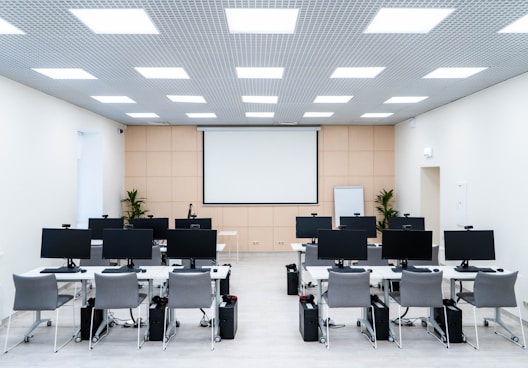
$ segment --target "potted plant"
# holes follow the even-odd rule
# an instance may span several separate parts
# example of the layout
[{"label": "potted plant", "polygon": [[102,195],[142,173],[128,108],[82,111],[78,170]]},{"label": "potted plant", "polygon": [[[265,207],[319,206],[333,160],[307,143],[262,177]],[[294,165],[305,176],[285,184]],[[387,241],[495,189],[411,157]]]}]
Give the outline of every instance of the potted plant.
[{"label": "potted plant", "polygon": [[391,207],[391,203],[394,194],[393,189],[387,190],[383,188],[376,197],[375,203],[379,204],[375,208],[382,217],[382,219],[377,222],[376,228],[380,232],[387,228],[388,224],[388,217],[394,217],[398,216],[398,211]]},{"label": "potted plant", "polygon": [[126,202],[128,208],[126,212],[127,213],[126,217],[125,217],[128,223],[132,223],[132,219],[142,217],[149,210],[144,210],[142,207],[145,198],[138,198],[138,189],[133,189],[127,192],[127,198],[123,199],[122,198],[122,202]]}]

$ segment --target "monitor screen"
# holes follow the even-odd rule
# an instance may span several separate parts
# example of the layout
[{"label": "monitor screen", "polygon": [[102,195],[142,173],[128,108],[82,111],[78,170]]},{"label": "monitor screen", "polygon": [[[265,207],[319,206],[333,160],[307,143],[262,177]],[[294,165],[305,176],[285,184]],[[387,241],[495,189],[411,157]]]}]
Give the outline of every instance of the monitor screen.
[{"label": "monitor screen", "polygon": [[103,229],[107,228],[111,228],[124,229],[124,218],[89,218],[88,228],[92,230],[92,239],[102,240],[103,236]]},{"label": "monitor screen", "polygon": [[41,258],[54,258],[77,259],[90,259],[91,245],[91,229],[69,229],[47,228],[42,228],[41,249]]},{"label": "monitor screen", "polygon": [[217,230],[205,229],[171,229],[168,231],[167,242],[167,257],[174,259],[216,259]]},{"label": "monitor screen", "polygon": [[410,230],[425,230],[424,219],[423,217],[388,217],[388,229],[403,229],[410,225]]},{"label": "monitor screen", "polygon": [[137,218],[132,221],[134,229],[153,229],[153,240],[165,240],[167,236],[167,231],[169,222],[169,218]]},{"label": "monitor screen", "polygon": [[340,226],[346,226],[346,230],[366,230],[368,238],[377,238],[376,221],[376,216],[340,216]]},{"label": "monitor screen", "polygon": [[382,259],[392,259],[405,261],[408,260],[432,260],[432,231],[387,229],[382,232]]},{"label": "monitor screen", "polygon": [[103,244],[102,257],[106,259],[152,259],[153,234],[153,229],[103,229]]},{"label": "monitor screen", "polygon": [[332,229],[332,216],[319,216],[301,217],[297,216],[296,219],[296,238],[310,238],[313,240],[317,237],[317,233],[319,229]]},{"label": "monitor screen", "polygon": [[191,228],[202,229],[212,229],[212,219],[210,218],[184,218],[178,219],[179,218],[175,219],[175,228],[180,228],[187,229]]},{"label": "monitor screen", "polygon": [[331,230],[323,229],[318,232],[318,258],[321,259],[346,260],[367,260],[367,230],[350,230],[346,229],[342,230]]},{"label": "monitor screen", "polygon": [[493,230],[476,230],[465,231],[444,231],[445,260],[469,261],[470,260],[495,260],[494,237]]}]

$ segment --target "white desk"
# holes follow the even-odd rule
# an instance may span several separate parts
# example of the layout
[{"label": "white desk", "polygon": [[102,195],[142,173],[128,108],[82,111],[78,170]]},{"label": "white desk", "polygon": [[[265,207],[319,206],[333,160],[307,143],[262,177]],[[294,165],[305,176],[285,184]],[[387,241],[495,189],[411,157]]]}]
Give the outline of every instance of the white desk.
[{"label": "white desk", "polygon": [[[239,256],[239,240],[238,231],[220,231],[219,233],[218,231],[218,236],[222,236],[224,237],[228,236],[235,237],[236,239],[236,261],[238,264]],[[231,246],[230,244],[228,248],[229,252],[229,259],[231,259]]]},{"label": "white desk", "polygon": [[[218,265],[219,254],[221,251],[222,253],[225,248],[226,244],[221,243],[217,243],[216,246],[216,262]],[[166,254],[167,250],[167,246],[166,245],[162,245],[161,247],[160,245],[160,251],[163,253],[161,254]]]}]

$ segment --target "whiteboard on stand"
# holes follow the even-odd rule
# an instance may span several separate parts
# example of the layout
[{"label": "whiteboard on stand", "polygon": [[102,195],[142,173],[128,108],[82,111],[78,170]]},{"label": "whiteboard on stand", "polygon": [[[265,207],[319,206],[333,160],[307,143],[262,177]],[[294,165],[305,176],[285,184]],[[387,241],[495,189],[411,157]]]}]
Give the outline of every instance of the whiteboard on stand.
[{"label": "whiteboard on stand", "polygon": [[364,216],[364,192],[362,186],[336,186],[334,189],[334,201],[335,215],[334,219],[336,228],[340,225],[340,216],[354,216],[357,212],[360,216]]}]

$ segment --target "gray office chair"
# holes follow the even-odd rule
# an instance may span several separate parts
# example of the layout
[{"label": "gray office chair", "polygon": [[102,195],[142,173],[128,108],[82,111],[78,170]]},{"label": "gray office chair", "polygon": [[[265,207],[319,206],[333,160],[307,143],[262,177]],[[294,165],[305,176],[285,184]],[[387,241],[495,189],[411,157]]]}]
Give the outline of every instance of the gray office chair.
[{"label": "gray office chair", "polygon": [[[138,285],[138,279],[136,273],[100,274],[96,272],[95,277],[96,290],[94,307],[92,309],[90,325],[90,336],[94,336],[89,343],[90,351],[101,339],[109,334],[109,327],[108,310],[113,309],[128,309],[137,308],[138,321],[137,334],[137,346],[139,350],[143,343],[140,338],[141,334],[141,303],[145,300],[147,295],[139,292]],[[106,331],[104,335],[100,335],[98,330],[94,335],[94,310],[99,309],[104,310],[105,317]]]},{"label": "gray office chair", "polygon": [[[56,311],[54,342],[54,352],[58,351],[75,337],[75,308],[73,295],[67,295],[59,294],[55,274],[45,274],[34,276],[23,276],[14,274],[13,278],[15,286],[15,296],[14,300],[13,311],[35,311],[35,321],[25,334],[23,339],[8,348],[8,341],[11,323],[12,313],[9,316],[4,348],[5,353],[17,346],[22,342],[29,342],[30,338],[33,337],[32,332],[42,323],[46,322],[49,327],[51,324],[51,319],[41,319],[41,311]],[[59,308],[72,300],[72,313],[73,331],[71,337],[65,342],[61,346],[57,347],[57,341],[59,314]]]},{"label": "gray office chair", "polygon": [[[475,349],[479,349],[479,343],[476,314],[476,308],[495,308],[495,318],[485,318],[484,323],[486,327],[489,321],[494,321],[494,332],[524,348],[526,347],[526,342],[520,308],[517,304],[514,287],[517,279],[518,271],[511,273],[491,273],[479,272],[476,276],[474,284],[473,292],[465,292],[457,293],[457,296],[473,306],[474,321],[476,345],[471,344]],[[522,344],[519,343],[519,339],[504,322],[501,318],[501,308],[516,307],[519,318],[522,337]],[[510,334],[510,338],[497,331],[497,324]]]},{"label": "gray office chair", "polygon": [[90,255],[90,259],[80,259],[79,264],[81,266],[110,266],[110,260],[108,259],[104,259],[102,256],[102,250],[103,246],[101,245],[92,245],[91,248]]},{"label": "gray office chair", "polygon": [[[305,271],[306,267],[313,266],[325,266],[330,267],[335,265],[335,260],[324,260],[318,259],[318,244],[305,244],[305,261],[301,264]],[[303,280],[301,280],[302,292],[304,295],[304,290],[311,282],[308,283],[304,282],[304,277],[309,273],[305,272],[302,272],[302,276]]]},{"label": "gray office chair", "polygon": [[420,261],[416,260],[409,260],[408,262],[408,266],[435,266],[439,265],[439,245],[435,243],[432,247],[432,259],[423,261],[425,260]]},{"label": "gray office chair", "polygon": [[[377,348],[374,310],[371,302],[370,291],[370,272],[350,273],[352,272],[337,272],[329,269],[328,288],[323,297],[323,301],[327,304],[328,313],[331,308],[362,308],[362,316],[357,322],[358,327],[361,327],[361,333],[370,341],[374,348]],[[330,344],[330,335],[329,333],[330,319],[327,315],[326,322],[326,337],[326,347],[329,348]],[[368,308],[372,309],[371,310],[373,322],[372,325],[367,319]]]},{"label": "gray office chair", "polygon": [[[165,350],[169,342],[176,333],[177,322],[174,309],[183,308],[187,309],[202,308],[209,308],[212,318],[210,319],[216,323],[216,319],[214,315],[216,300],[211,281],[209,270],[197,270],[190,273],[187,269],[180,272],[170,272],[169,275],[168,287],[169,291],[168,296],[168,302],[165,309],[165,313],[163,339],[163,350]],[[214,350],[214,326],[211,326],[211,350]],[[169,321],[169,311],[174,313],[173,318]]]},{"label": "gray office chair", "polygon": [[134,260],[134,264],[139,267],[144,266],[162,266],[162,256],[161,249],[159,245],[155,245],[153,246],[152,247],[152,255],[151,259],[140,259]]},{"label": "gray office chair", "polygon": [[357,261],[356,265],[359,266],[387,266],[388,264],[388,260],[384,259],[382,259],[382,246],[368,245],[367,248],[367,260],[361,260]]},{"label": "gray office chair", "polygon": [[[426,328],[427,333],[433,336],[449,349],[449,333],[447,328],[444,332],[434,318],[434,308],[443,308],[444,316],[444,320],[447,321],[447,313],[445,305],[443,304],[442,285],[443,272],[437,272],[423,273],[421,272],[411,272],[403,270],[398,292],[391,292],[390,295],[398,305],[398,316],[402,316],[401,307],[429,307],[428,317],[421,319]],[[398,317],[399,333],[399,339],[395,341],[400,348],[403,348],[402,335],[402,318]],[[440,338],[432,331],[428,328],[431,326],[440,334]]]},{"label": "gray office chair", "polygon": [[[195,259],[195,268],[198,269],[202,268],[204,266],[212,266],[217,265],[217,264],[215,259]],[[190,269],[191,265],[191,261],[188,259],[183,259],[182,262],[182,266],[186,269]]]}]

